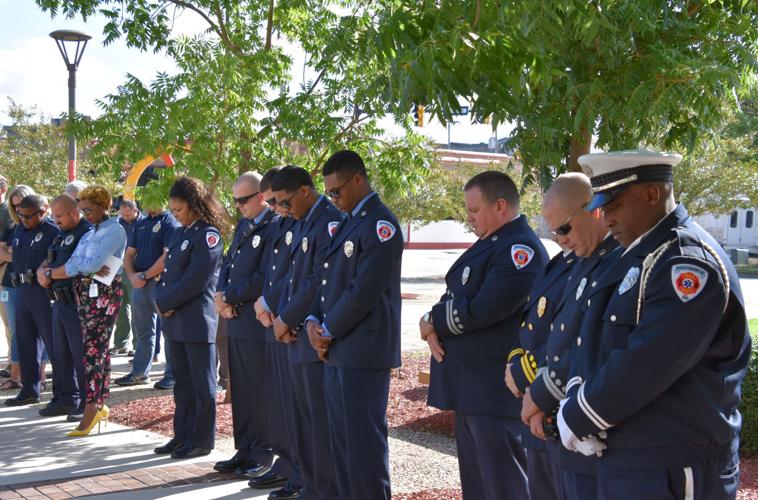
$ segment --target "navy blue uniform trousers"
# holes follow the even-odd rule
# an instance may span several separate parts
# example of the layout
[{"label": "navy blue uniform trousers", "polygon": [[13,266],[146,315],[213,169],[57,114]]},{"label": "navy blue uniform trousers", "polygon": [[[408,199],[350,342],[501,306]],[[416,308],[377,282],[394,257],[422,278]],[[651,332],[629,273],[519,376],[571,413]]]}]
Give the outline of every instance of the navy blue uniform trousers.
[{"label": "navy blue uniform trousers", "polygon": [[16,319],[15,320],[21,379],[23,387],[19,393],[23,396],[29,396],[40,397],[40,363],[43,347],[46,348],[50,359],[54,359],[55,353],[52,335],[52,315],[50,302],[45,289],[37,285],[22,284],[17,287],[17,296],[15,304]]},{"label": "navy blue uniform trousers", "polygon": [[571,500],[580,498],[583,499],[593,500],[598,498],[597,491],[597,476],[590,474],[585,474],[571,471],[561,470],[561,486],[565,500]]},{"label": "navy blue uniform trousers", "polygon": [[320,362],[313,363],[290,364],[290,369],[295,405],[293,433],[294,440],[293,444],[298,457],[303,484],[303,500],[343,498],[338,493],[337,474],[330,444],[326,405],[324,399],[324,365]]},{"label": "navy blue uniform trousers", "polygon": [[391,499],[387,437],[388,433],[386,417],[390,377],[390,369],[362,369],[333,367],[326,365],[325,370],[325,391],[327,406],[330,438],[339,482],[339,498],[343,500],[361,499],[370,500],[378,499],[387,500]]},{"label": "navy blue uniform trousers", "polygon": [[215,441],[216,409],[216,387],[215,374],[216,362],[215,345],[210,343],[194,343],[182,342],[165,339],[170,346],[169,350],[174,370],[174,397],[176,407],[174,417],[174,435],[178,442],[194,448],[213,449]]},{"label": "navy blue uniform trousers", "polygon": [[529,498],[526,471],[527,462],[525,450],[522,446],[520,433],[523,425],[518,419],[489,415],[469,415],[456,412],[455,430],[462,491],[464,500],[518,500]]},{"label": "navy blue uniform trousers", "polygon": [[294,411],[294,397],[290,378],[287,348],[285,344],[267,342],[266,347],[266,355],[268,362],[268,376],[266,384],[268,398],[269,420],[269,431],[272,449],[278,457],[272,466],[272,470],[277,474],[288,479],[287,486],[291,489],[299,489],[303,486],[295,453],[292,447],[292,428],[293,424],[290,420]]},{"label": "navy blue uniform trousers", "polygon": [[557,463],[551,461],[547,449],[538,449],[530,447],[526,449],[528,486],[529,490],[530,500],[564,500],[563,490],[561,480],[561,472]]},{"label": "navy blue uniform trousers", "polygon": [[253,460],[264,466],[270,466],[274,458],[268,434],[268,404],[266,396],[267,357],[264,343],[245,340],[229,336],[228,341],[229,371],[231,392],[233,425],[235,448],[238,452],[238,456],[247,460]]},{"label": "navy blue uniform trousers", "polygon": [[53,401],[65,406],[83,408],[86,397],[84,366],[84,352],[83,335],[76,303],[66,304],[55,301],[52,306],[52,331],[54,347],[53,362],[54,369],[53,374],[54,397]]}]

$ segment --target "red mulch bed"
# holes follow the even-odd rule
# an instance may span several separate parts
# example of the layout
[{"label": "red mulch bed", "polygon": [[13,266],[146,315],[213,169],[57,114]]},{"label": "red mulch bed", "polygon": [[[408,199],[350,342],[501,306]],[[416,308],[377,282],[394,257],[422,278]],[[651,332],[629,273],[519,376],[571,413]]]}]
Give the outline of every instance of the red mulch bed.
[{"label": "red mulch bed", "polygon": [[751,457],[742,457],[740,465],[740,488],[737,496],[738,500],[758,500],[758,456]]},{"label": "red mulch bed", "polygon": [[462,492],[458,489],[432,489],[409,493],[400,493],[391,495],[393,500],[460,500],[462,497]]}]

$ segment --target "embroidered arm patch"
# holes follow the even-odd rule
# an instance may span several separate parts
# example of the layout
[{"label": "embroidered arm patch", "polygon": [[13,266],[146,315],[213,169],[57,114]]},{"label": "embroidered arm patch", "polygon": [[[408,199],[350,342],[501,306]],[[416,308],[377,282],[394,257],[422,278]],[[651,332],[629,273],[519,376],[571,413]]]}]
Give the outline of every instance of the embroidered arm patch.
[{"label": "embroidered arm patch", "polygon": [[708,275],[707,271],[698,266],[687,264],[677,264],[672,266],[671,275],[672,284],[677,295],[682,302],[687,302],[699,295],[704,288],[707,281]]}]

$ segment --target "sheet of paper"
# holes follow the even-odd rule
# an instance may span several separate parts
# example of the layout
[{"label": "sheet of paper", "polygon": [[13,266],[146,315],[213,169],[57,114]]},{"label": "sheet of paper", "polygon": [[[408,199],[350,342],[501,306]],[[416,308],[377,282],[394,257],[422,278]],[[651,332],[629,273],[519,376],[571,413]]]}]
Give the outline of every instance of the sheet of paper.
[{"label": "sheet of paper", "polygon": [[117,272],[120,268],[124,260],[118,258],[114,256],[109,256],[105,261],[104,265],[108,267],[109,271],[107,275],[102,277],[94,274],[92,278],[108,286],[110,286]]}]

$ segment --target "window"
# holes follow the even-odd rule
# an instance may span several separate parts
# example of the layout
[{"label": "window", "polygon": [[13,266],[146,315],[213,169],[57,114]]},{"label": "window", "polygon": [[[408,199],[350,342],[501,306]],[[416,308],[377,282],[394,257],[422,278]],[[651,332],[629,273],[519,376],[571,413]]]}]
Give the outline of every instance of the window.
[{"label": "window", "polygon": [[738,213],[737,211],[733,211],[730,215],[730,225],[729,223],[730,228],[735,228],[737,227],[738,217]]},{"label": "window", "polygon": [[753,210],[750,210],[746,211],[746,216],[745,227],[748,228],[752,228],[753,226],[753,220],[754,214]]}]

